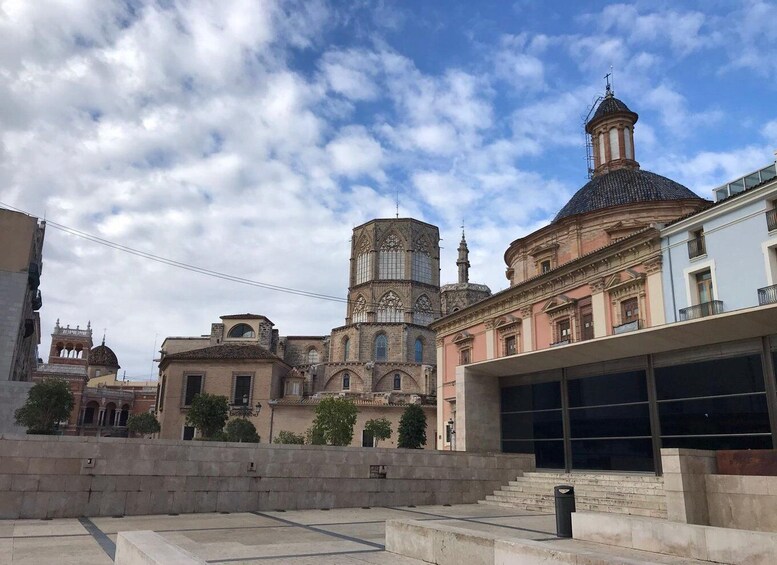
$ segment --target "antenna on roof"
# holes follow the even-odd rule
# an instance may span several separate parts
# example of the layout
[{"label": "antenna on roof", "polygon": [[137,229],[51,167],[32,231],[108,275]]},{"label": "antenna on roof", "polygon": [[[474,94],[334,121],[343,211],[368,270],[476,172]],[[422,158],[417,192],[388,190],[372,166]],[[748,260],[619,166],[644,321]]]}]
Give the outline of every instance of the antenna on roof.
[{"label": "antenna on roof", "polygon": [[396,217],[398,220],[399,216],[399,189],[397,188],[395,192],[396,212]]}]

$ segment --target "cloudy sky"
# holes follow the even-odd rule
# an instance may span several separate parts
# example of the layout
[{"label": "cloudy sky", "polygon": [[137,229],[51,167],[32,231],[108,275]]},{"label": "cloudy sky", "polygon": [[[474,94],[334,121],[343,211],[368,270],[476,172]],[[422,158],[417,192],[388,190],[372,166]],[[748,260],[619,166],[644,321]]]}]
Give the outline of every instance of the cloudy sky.
[{"label": "cloudy sky", "polygon": [[499,290],[506,286],[502,255],[509,242],[547,223],[587,178],[581,121],[604,88],[603,76],[613,67],[615,93],[641,116],[635,133],[636,155],[643,168],[668,176],[708,198],[713,187],[773,161],[777,142],[777,33],[777,3],[757,0],[639,1],[627,4],[573,1],[370,1],[0,0],[0,202],[48,219],[44,257],[41,354],[46,355],[54,320],[83,327],[90,319],[98,342],[104,329],[130,379],[157,373],[151,361],[164,336],[202,334],[223,314],[249,312],[266,314],[284,334],[324,334],[344,321],[345,307],[339,302],[278,292],[173,267],[87,240],[55,228],[54,223],[147,253],[234,277],[336,297],[345,297],[351,228],[372,218],[394,216],[397,196],[401,214],[439,225],[442,237],[443,282],[454,281],[459,226],[465,223],[471,251],[472,279]]}]

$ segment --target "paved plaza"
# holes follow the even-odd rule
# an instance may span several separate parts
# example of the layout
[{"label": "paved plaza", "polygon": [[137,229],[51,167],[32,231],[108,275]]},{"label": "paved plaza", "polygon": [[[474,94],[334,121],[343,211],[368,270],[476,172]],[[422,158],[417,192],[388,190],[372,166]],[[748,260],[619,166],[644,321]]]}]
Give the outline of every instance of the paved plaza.
[{"label": "paved plaza", "polygon": [[555,541],[555,515],[471,504],[448,506],[388,507],[237,513],[221,513],[41,520],[0,520],[0,564],[37,565],[44,563],[63,565],[112,564],[117,531],[152,530],[210,563],[320,565],[351,564],[415,564],[423,562],[388,553],[384,549],[386,519],[413,519],[500,533],[508,537]]}]

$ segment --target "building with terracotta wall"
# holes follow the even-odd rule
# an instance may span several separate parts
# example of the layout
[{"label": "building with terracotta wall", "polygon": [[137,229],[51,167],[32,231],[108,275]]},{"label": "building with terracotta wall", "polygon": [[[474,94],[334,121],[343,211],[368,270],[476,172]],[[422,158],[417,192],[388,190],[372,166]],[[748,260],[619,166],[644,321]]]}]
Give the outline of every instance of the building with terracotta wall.
[{"label": "building with terracotta wall", "polygon": [[[708,202],[671,179],[641,169],[636,159],[634,131],[638,116],[608,90],[585,127],[593,146],[592,179],[579,190],[548,225],[511,243],[504,254],[511,287],[436,321],[431,326],[437,333],[437,365],[442,384],[438,400],[438,441],[442,449],[492,449],[535,453],[538,466],[571,467],[570,426],[561,417],[559,384],[550,384],[552,400],[546,400],[548,421],[543,424],[525,390],[511,389],[510,373],[498,373],[498,384],[467,375],[466,367],[504,358],[530,359],[532,352],[547,352],[542,358],[554,359],[554,352],[578,344],[658,326],[666,323],[662,282],[662,258],[659,227],[707,206]],[[620,447],[604,441],[594,445],[576,444],[583,452],[590,453],[611,448],[617,451]],[[538,374],[517,381],[560,382],[558,374]],[[526,410],[508,410],[504,419],[502,405],[528,403]],[[637,450],[651,449],[649,438]],[[505,391],[510,389],[521,398],[514,399]],[[561,368],[550,361],[541,367]],[[529,361],[520,372],[532,371]]]}]

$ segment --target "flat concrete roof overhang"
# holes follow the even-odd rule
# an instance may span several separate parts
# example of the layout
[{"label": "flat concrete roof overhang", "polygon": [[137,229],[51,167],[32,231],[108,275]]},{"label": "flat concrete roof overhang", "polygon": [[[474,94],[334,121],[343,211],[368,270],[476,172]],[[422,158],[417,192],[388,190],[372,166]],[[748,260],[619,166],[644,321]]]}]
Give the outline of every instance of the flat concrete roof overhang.
[{"label": "flat concrete roof overhang", "polygon": [[521,375],[618,359],[642,356],[707,345],[760,337],[777,333],[777,304],[730,312],[688,321],[673,323],[618,335],[609,336],[476,363],[466,366],[466,371],[471,375],[494,377]]}]

